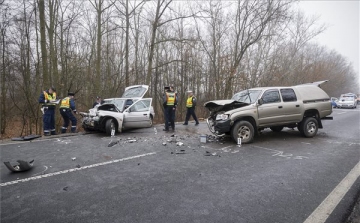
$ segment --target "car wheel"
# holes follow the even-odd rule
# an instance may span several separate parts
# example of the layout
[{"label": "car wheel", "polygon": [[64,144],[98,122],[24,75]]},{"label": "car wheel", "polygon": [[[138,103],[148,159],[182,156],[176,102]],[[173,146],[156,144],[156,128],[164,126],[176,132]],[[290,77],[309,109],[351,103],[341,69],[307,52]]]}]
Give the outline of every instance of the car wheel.
[{"label": "car wheel", "polygon": [[310,138],[314,137],[317,133],[318,129],[318,121],[313,117],[305,117],[303,121],[300,124],[300,128],[298,127],[299,130],[304,137]]},{"label": "car wheel", "polygon": [[113,119],[109,119],[106,121],[105,128],[106,134],[111,136],[112,132],[114,131],[115,134],[116,132],[116,124],[114,120]]},{"label": "car wheel", "polygon": [[274,132],[281,132],[283,128],[283,126],[273,126],[275,127],[270,127],[270,129]]},{"label": "car wheel", "polygon": [[235,142],[238,142],[238,138],[241,138],[242,143],[245,144],[253,142],[254,138],[254,128],[253,126],[250,122],[246,121],[238,121],[234,126],[232,130],[232,137]]},{"label": "car wheel", "polygon": [[149,127],[152,127],[153,125],[153,116],[151,115],[150,114]]}]

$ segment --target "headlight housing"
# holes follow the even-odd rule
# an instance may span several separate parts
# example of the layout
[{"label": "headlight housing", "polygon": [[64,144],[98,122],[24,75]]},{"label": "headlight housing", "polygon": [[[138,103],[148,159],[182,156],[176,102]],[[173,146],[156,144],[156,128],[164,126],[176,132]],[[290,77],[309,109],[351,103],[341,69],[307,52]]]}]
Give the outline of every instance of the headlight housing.
[{"label": "headlight housing", "polygon": [[216,120],[227,120],[229,117],[229,115],[227,114],[219,114],[216,116]]}]

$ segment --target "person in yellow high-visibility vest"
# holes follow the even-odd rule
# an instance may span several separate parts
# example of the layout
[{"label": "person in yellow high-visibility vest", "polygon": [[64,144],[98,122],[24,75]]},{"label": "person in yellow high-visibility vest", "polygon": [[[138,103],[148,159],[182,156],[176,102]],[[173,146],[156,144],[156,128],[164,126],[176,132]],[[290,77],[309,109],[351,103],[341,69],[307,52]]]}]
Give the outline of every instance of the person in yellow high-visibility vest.
[{"label": "person in yellow high-visibility vest", "polygon": [[60,107],[60,113],[63,119],[63,125],[61,131],[61,133],[66,133],[70,120],[71,122],[71,132],[74,133],[76,132],[77,123],[77,119],[76,118],[73,114],[74,111],[75,115],[77,113],[75,105],[74,96],[75,94],[69,91],[68,96],[61,100]]},{"label": "person in yellow high-visibility vest", "polygon": [[165,93],[163,97],[164,114],[165,118],[165,129],[162,130],[167,131],[169,131],[169,124],[172,129],[174,132],[175,128],[175,113],[177,105],[178,100],[177,95],[176,91],[175,93],[173,87],[165,87]]},{"label": "person in yellow high-visibility vest", "polygon": [[199,125],[199,122],[195,113],[196,100],[195,96],[194,96],[192,91],[188,91],[188,97],[186,103],[187,111],[185,121],[183,124],[184,125],[188,125],[188,122],[191,116],[192,116],[195,121],[195,124],[196,126]]},{"label": "person in yellow high-visibility vest", "polygon": [[55,87],[51,87],[47,90],[43,91],[40,95],[39,100],[38,100],[41,105],[42,103],[43,119],[43,128],[44,136],[56,135],[55,124],[55,118],[56,98],[56,91]]}]

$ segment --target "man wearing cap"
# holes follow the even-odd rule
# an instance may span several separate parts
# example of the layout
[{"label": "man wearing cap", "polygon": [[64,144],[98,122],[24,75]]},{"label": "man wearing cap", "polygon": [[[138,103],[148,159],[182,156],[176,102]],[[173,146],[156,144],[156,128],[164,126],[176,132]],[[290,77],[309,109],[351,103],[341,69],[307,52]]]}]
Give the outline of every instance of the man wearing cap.
[{"label": "man wearing cap", "polygon": [[76,132],[77,123],[77,119],[75,117],[72,112],[74,112],[76,115],[76,111],[74,97],[75,94],[69,91],[68,96],[61,100],[60,107],[60,113],[63,119],[63,125],[61,131],[61,133],[66,133],[68,125],[69,125],[69,121],[71,121],[71,132],[74,133]]},{"label": "man wearing cap", "polygon": [[195,96],[194,96],[192,91],[188,91],[188,97],[186,103],[187,111],[185,121],[183,125],[188,125],[188,122],[190,118],[191,115],[196,122],[195,125],[199,125],[199,123],[195,113],[196,100]]},{"label": "man wearing cap", "polygon": [[40,95],[38,102],[43,105],[41,109],[43,113],[43,127],[44,135],[47,136],[52,135],[56,135],[55,126],[55,118],[56,98],[56,91],[55,87],[51,87],[47,90],[43,91]]},{"label": "man wearing cap", "polygon": [[165,93],[163,97],[163,101],[165,120],[165,129],[162,130],[167,131],[169,131],[169,126],[172,127],[173,132],[175,129],[175,114],[178,98],[177,100],[177,95],[174,91],[173,87],[171,86],[169,87],[165,87]]},{"label": "man wearing cap", "polygon": [[102,98],[99,96],[98,97],[97,95],[96,100],[93,105],[93,109],[94,108],[98,105],[101,105],[103,102]]}]

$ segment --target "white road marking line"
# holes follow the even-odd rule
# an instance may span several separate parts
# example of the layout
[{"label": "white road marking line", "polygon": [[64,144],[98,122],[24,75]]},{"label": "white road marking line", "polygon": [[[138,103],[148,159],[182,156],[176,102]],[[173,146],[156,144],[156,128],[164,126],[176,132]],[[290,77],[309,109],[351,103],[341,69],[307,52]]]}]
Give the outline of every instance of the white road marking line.
[{"label": "white road marking line", "polygon": [[325,222],[330,215],[354,183],[360,175],[360,162],[358,162],[355,166],[347,175],[334,189],[325,199],[313,212],[304,222],[305,223],[321,223]]},{"label": "white road marking line", "polygon": [[15,184],[43,178],[45,178],[53,176],[82,170],[91,168],[105,165],[123,161],[129,160],[142,157],[156,154],[156,152],[151,152],[153,153],[148,153],[130,157],[114,160],[101,163],[94,164],[77,168],[70,169],[42,175],[38,176],[31,177],[19,180],[12,181],[3,183],[0,184],[1,187]]},{"label": "white road marking line", "polygon": [[336,113],[338,114],[338,115],[347,113],[345,112]]}]

